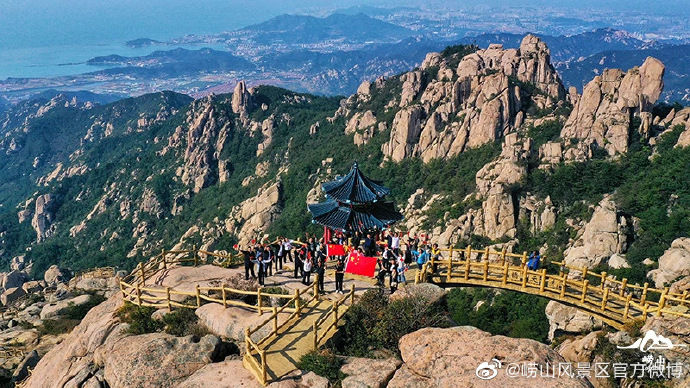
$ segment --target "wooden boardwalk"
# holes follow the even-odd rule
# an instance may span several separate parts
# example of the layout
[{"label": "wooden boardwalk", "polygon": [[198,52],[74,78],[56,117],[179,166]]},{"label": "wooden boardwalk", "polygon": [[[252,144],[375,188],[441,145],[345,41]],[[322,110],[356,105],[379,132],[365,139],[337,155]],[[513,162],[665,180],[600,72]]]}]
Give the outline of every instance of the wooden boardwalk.
[{"label": "wooden boardwalk", "polygon": [[443,250],[443,258],[426,263],[415,278],[416,282],[429,282],[445,287],[486,287],[504,289],[537,295],[575,307],[618,329],[622,329],[628,323],[646,320],[649,315],[662,315],[690,317],[690,299],[687,292],[680,294],[670,293],[668,289],[651,289],[648,284],[641,286],[628,283],[627,279],[618,280],[605,273],[594,273],[585,268],[569,267],[560,262],[553,262],[550,269],[528,270],[526,263],[526,253],[520,255],[486,249],[477,250],[470,247],[462,250]]},{"label": "wooden boardwalk", "polygon": [[[322,345],[336,333],[338,327],[328,325],[327,321],[330,317],[332,302],[322,300],[313,302],[303,308],[301,316],[292,318],[284,327],[268,337],[260,348],[265,351],[266,363],[266,383],[277,380],[295,370],[302,356],[315,349],[314,326],[316,322],[318,339],[315,347]],[[244,366],[255,374],[258,380],[262,380],[261,371],[253,366],[261,363],[260,354],[245,354]],[[348,306],[340,305],[338,309],[339,315],[343,315]],[[319,334],[318,329],[325,326],[329,329]],[[254,358],[253,362],[248,359]]]}]

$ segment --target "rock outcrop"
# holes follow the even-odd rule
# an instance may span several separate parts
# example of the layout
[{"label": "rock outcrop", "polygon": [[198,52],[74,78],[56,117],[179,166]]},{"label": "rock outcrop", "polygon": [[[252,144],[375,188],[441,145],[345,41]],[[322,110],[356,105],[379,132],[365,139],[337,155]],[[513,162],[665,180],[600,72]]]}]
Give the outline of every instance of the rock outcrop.
[{"label": "rock outcrop", "polygon": [[50,194],[44,194],[37,197],[35,201],[35,208],[31,224],[37,235],[37,242],[41,242],[51,235],[55,231],[52,223],[54,219],[53,208],[55,204],[55,197]]},{"label": "rock outcrop", "polygon": [[246,115],[252,104],[251,95],[248,89],[247,89],[245,81],[241,81],[236,84],[233,92],[231,106],[234,113],[242,115]]},{"label": "rock outcrop", "polygon": [[569,333],[585,333],[602,327],[603,323],[590,315],[583,312],[573,307],[567,306],[554,301],[549,301],[545,309],[545,313],[549,322],[549,329],[548,338],[552,341],[556,334]]},{"label": "rock outcrop", "polygon": [[107,343],[96,351],[94,358],[95,364],[101,366],[104,372],[104,377],[109,386],[120,387],[153,387],[172,386],[191,375],[203,366],[212,362],[217,356],[221,343],[220,338],[210,335],[204,336],[198,341],[194,341],[192,336],[178,337],[162,333],[153,333],[143,335],[126,337],[116,341]]},{"label": "rock outcrop", "polygon": [[647,275],[654,281],[657,288],[662,288],[681,277],[690,276],[690,238],[678,238],[672,242],[670,248],[665,251],[658,261],[659,265],[658,269],[652,270]]},{"label": "rock outcrop", "polygon": [[[519,49],[505,49],[500,45],[490,45],[488,49],[478,51],[463,58],[456,69],[450,69],[444,59],[437,54],[429,54],[422,65],[421,70],[407,73],[400,78],[402,89],[399,105],[401,109],[397,112],[391,130],[390,140],[381,147],[384,155],[391,160],[399,161],[407,157],[419,156],[426,162],[432,159],[454,156],[468,148],[477,147],[500,138],[521,126],[525,117],[525,111],[529,98],[540,107],[552,106],[564,98],[565,92],[556,72],[550,63],[550,53],[545,44],[537,37],[528,34],[523,40]],[[438,70],[434,79],[425,78],[423,71],[432,67]],[[524,88],[524,84],[533,84],[542,94],[532,95]]]},{"label": "rock outcrop", "polygon": [[570,266],[592,268],[607,260],[614,254],[625,253],[632,234],[632,222],[625,217],[618,214],[617,207],[611,198],[607,196],[597,205],[591,218],[584,228],[584,232],[570,248],[565,251],[565,263]]},{"label": "rock outcrop", "polygon": [[[404,363],[396,372],[388,385],[389,388],[416,387],[490,387],[497,386],[524,387],[588,387],[588,379],[576,379],[565,376],[552,378],[540,376],[538,371],[536,378],[523,378],[509,377],[504,369],[511,363],[533,362],[543,366],[565,361],[561,356],[548,346],[530,339],[518,339],[492,335],[472,327],[466,326],[445,329],[435,328],[426,328],[403,336],[398,345]],[[482,362],[492,362],[492,359],[502,360],[502,368],[496,370],[496,376],[489,380],[480,380],[476,375],[476,370]]]},{"label": "rock outcrop", "polygon": [[258,237],[267,231],[268,227],[273,223],[280,213],[282,205],[282,183],[279,181],[267,183],[259,189],[257,195],[246,200],[232,209],[230,216],[225,222],[226,231],[238,237],[240,245],[244,246],[251,240]]},{"label": "rock outcrop", "polygon": [[[626,152],[628,148],[631,119],[635,115],[649,119],[652,106],[657,101],[663,88],[663,78],[665,67],[658,59],[648,57],[640,68],[636,67],[625,72],[618,69],[606,69],[601,75],[596,77],[585,86],[583,92],[561,132],[561,137],[567,140],[572,140],[564,154],[566,160],[581,160],[589,157],[593,148],[605,149],[610,155]],[[642,135],[648,136],[647,132]]]}]

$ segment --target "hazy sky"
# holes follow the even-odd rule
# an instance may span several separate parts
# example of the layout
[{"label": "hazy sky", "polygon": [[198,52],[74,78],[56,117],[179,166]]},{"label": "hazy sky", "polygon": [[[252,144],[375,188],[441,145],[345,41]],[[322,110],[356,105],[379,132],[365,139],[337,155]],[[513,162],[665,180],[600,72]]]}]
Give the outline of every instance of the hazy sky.
[{"label": "hazy sky", "polygon": [[462,8],[480,5],[487,6],[528,6],[591,7],[641,11],[656,13],[688,14],[690,0],[663,0],[663,7],[655,0],[581,0],[574,1],[524,0],[447,1],[435,0],[338,0],[183,0],[0,0],[0,48],[23,48],[71,44],[75,42],[93,44],[142,37],[165,39],[191,33],[208,33],[232,30],[250,24],[262,21],[282,13],[311,13],[356,5],[391,6],[401,5],[431,8]]}]

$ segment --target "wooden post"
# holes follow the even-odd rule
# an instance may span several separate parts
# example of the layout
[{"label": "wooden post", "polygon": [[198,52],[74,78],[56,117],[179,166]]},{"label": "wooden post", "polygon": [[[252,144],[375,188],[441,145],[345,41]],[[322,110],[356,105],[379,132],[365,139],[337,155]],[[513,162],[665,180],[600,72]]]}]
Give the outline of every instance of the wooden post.
[{"label": "wooden post", "polygon": [[466,255],[466,257],[465,257],[467,261],[470,261],[471,257],[471,251],[472,253],[471,245],[468,245],[466,249],[467,250]]},{"label": "wooden post", "polygon": [[141,285],[144,286],[145,286],[145,272],[144,267],[142,263],[143,262],[139,262],[139,266],[141,279]]},{"label": "wooden post", "polygon": [[319,277],[319,273],[315,274],[315,279],[313,285],[313,293],[315,296],[315,300],[318,301],[319,299],[319,292],[318,287]]},{"label": "wooden post", "polygon": [[666,287],[661,294],[660,298],[657,312],[657,316],[661,316],[662,314],[662,310],[664,307],[666,302],[666,298],[669,290],[668,287]]},{"label": "wooden post", "polygon": [[171,309],[171,302],[170,291],[170,287],[166,287],[166,297],[168,310],[170,313]]},{"label": "wooden post", "polygon": [[560,295],[561,298],[564,298],[565,296],[566,285],[567,279],[565,274],[563,274],[562,278],[562,282],[561,286]]},{"label": "wooden post", "polygon": [[136,287],[137,301],[137,303],[140,307],[141,305],[141,292],[140,287],[137,283]]},{"label": "wooden post", "polygon": [[682,295],[682,297],[681,297],[684,302],[687,298],[688,294],[688,290],[685,290]]},{"label": "wooden post", "polygon": [[222,287],[222,293],[223,307],[226,308],[227,308],[227,300],[226,289],[224,285]]},{"label": "wooden post", "polygon": [[452,255],[449,255],[447,262],[447,269],[446,282],[450,282],[451,281],[452,271]]},{"label": "wooden post", "polygon": [[610,290],[607,288],[603,290],[605,291],[604,292],[601,304],[601,310],[604,311],[605,311],[606,306],[609,293]]},{"label": "wooden post", "polygon": [[489,262],[487,261],[485,261],[483,267],[483,281],[487,281],[488,275],[488,268]]},{"label": "wooden post", "polygon": [[355,286],[354,282],[351,286],[351,305],[354,304],[355,298]]},{"label": "wooden post", "polygon": [[449,253],[449,257],[452,261],[454,250],[454,249],[455,248],[451,247]]},{"label": "wooden post", "polygon": [[645,304],[648,290],[649,284],[646,282],[645,281],[643,288],[643,290],[642,295],[640,300],[640,304]]},{"label": "wooden post", "polygon": [[605,287],[607,272],[605,271],[601,273],[601,289],[603,290]]},{"label": "wooden post", "polygon": [[487,246],[484,251],[483,255],[485,260],[488,261],[489,261],[489,247]]},{"label": "wooden post", "polygon": [[317,322],[315,321],[314,320],[312,330],[313,328],[313,350],[317,350],[318,348],[318,333]]},{"label": "wooden post", "polygon": [[198,284],[195,285],[196,297],[196,301],[197,307],[201,307],[201,302],[199,286]]},{"label": "wooden post", "polygon": [[257,302],[258,314],[261,315],[262,315],[262,302],[261,293],[262,287],[259,287],[257,290]]},{"label": "wooden post", "polygon": [[501,257],[500,255],[502,263],[505,263],[506,249],[506,247],[503,247],[501,251]]},{"label": "wooden post", "polygon": [[161,256],[162,257],[163,269],[167,269],[166,258],[166,256],[165,249],[162,249]]},{"label": "wooden post", "polygon": [[543,293],[545,288],[546,274],[546,269],[542,269],[541,271],[540,288],[540,293]]},{"label": "wooden post", "polygon": [[262,385],[265,385],[267,381],[267,374],[266,361],[265,350],[262,349],[260,354],[261,358],[262,379]]},{"label": "wooden post", "polygon": [[504,285],[504,287],[507,283],[509,267],[509,263],[508,263],[504,261],[503,264],[503,272],[502,285]]},{"label": "wooden post", "polygon": [[628,279],[627,278],[623,278],[621,285],[620,295],[621,297],[624,296],[625,292],[625,290],[627,286]]},{"label": "wooden post", "polygon": [[245,327],[244,333],[245,339],[246,353],[250,355],[251,356],[252,349],[249,342],[250,340],[250,329],[247,327]]},{"label": "wooden post", "polygon": [[521,264],[522,266],[526,266],[527,260],[527,252],[525,251],[523,251],[523,254],[521,258]]},{"label": "wooden post", "polygon": [[272,308],[273,322],[273,332],[277,334],[278,330],[278,326],[277,307],[273,306]]},{"label": "wooden post", "polygon": [[194,267],[198,266],[198,256],[197,252],[196,245],[193,245]]},{"label": "wooden post", "polygon": [[627,298],[626,299],[626,303],[624,311],[623,319],[626,320],[628,319],[630,304],[632,298],[632,294],[628,294]]},{"label": "wooden post", "polygon": [[649,305],[645,303],[643,306],[643,310],[642,313],[644,321],[646,321],[648,313],[648,307]]},{"label": "wooden post", "polygon": [[521,286],[522,288],[526,288],[527,278],[527,268],[526,266],[522,266],[522,282]]},{"label": "wooden post", "polygon": [[471,263],[469,259],[470,258],[466,258],[465,265],[465,275],[464,273],[465,280],[468,280],[469,278],[471,267]]},{"label": "wooden post", "polygon": [[585,266],[582,270],[582,278],[583,280],[586,279],[588,272],[588,268],[586,267]]},{"label": "wooden post", "polygon": [[122,284],[122,280],[118,277],[117,279],[123,296],[123,299],[126,299],[126,294],[125,292]]},{"label": "wooden post", "polygon": [[295,297],[294,295],[295,303],[295,307],[296,315],[299,317],[301,313],[300,298],[300,289],[295,289]]},{"label": "wooden post", "polygon": [[584,303],[586,299],[586,294],[588,290],[589,281],[586,278],[583,282],[582,289],[581,293],[582,292],[580,300],[581,303]]}]

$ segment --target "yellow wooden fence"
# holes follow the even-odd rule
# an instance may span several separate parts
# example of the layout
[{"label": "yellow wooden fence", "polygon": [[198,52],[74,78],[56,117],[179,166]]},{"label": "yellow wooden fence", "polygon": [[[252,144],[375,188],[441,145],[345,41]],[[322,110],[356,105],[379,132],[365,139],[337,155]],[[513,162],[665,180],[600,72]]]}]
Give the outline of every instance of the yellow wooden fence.
[{"label": "yellow wooden fence", "polygon": [[416,275],[416,282],[431,282],[449,286],[480,286],[507,289],[538,295],[574,306],[602,320],[608,324],[620,329],[627,323],[636,320],[645,320],[650,314],[680,316],[690,318],[690,301],[686,291],[682,294],[670,293],[668,288],[661,289],[651,288],[647,282],[642,286],[629,283],[627,279],[617,280],[605,272],[597,273],[584,268],[568,266],[561,262],[552,262],[546,265],[554,272],[549,274],[546,267],[535,271],[527,268],[527,253],[519,254],[509,253],[504,249],[500,252],[487,249],[474,249],[468,246],[464,249],[444,249],[440,259],[431,258]]}]

